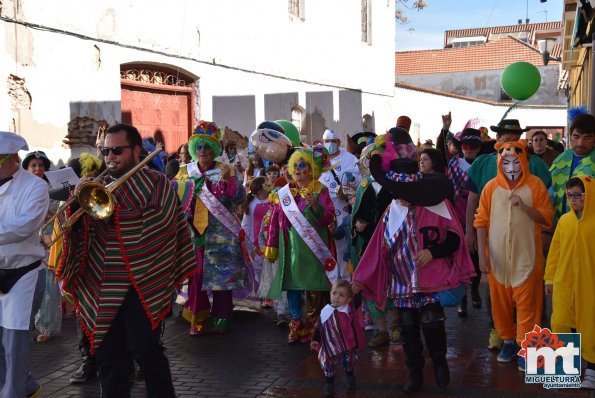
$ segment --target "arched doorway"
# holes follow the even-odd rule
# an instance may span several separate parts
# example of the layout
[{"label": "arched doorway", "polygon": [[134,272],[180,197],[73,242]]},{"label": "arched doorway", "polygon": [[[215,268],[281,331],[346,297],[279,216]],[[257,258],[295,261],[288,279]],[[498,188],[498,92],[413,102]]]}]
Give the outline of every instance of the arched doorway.
[{"label": "arched doorway", "polygon": [[154,137],[157,142],[162,142],[165,146],[165,152],[174,153],[180,145],[186,142],[193,128],[195,111],[194,107],[196,86],[195,79],[190,75],[159,65],[160,66],[141,64],[126,64],[121,66],[120,74],[121,78],[121,100],[122,122],[132,124],[138,128],[143,137]]}]

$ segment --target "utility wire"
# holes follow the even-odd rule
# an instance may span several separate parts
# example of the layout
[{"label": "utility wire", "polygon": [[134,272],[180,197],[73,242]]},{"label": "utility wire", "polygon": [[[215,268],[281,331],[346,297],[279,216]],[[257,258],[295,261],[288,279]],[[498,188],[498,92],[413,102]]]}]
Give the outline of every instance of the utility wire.
[{"label": "utility wire", "polygon": [[487,20],[486,23],[485,27],[488,27],[494,10],[497,4],[498,0],[494,0],[494,2],[491,10]]}]

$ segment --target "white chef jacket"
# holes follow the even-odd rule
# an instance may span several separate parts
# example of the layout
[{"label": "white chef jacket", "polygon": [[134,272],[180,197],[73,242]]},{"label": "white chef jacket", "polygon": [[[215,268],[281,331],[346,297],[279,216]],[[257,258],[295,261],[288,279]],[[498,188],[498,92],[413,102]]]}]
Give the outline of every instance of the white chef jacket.
[{"label": "white chef jacket", "polygon": [[[349,185],[354,191],[358,187],[361,180],[361,174],[358,165],[358,159],[346,150],[341,148],[338,156],[330,159],[331,165],[336,166],[332,169],[343,186]],[[337,219],[337,223],[340,225],[343,218],[348,214],[348,203],[339,199],[337,193],[339,186],[331,171],[327,171],[320,176],[319,181],[329,189],[329,193],[335,207],[335,214]],[[355,178],[355,181],[349,182],[343,177],[346,172],[351,172]]]},{"label": "white chef jacket", "polygon": [[[39,232],[47,214],[49,203],[48,187],[45,181],[20,168],[10,180],[0,187],[0,269],[14,269],[26,266],[45,257],[46,251],[40,240]],[[30,325],[32,302],[38,275],[43,265],[23,276],[12,288],[9,293],[0,296],[0,326],[9,329],[28,330]]]}]

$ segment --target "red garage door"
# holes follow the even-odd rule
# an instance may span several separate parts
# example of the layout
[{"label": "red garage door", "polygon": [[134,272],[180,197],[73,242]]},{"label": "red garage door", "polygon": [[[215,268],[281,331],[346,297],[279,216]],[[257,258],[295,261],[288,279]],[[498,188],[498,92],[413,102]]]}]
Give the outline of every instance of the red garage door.
[{"label": "red garage door", "polygon": [[[122,73],[121,88],[121,100],[122,122],[132,124],[138,128],[143,137],[154,137],[156,141],[161,142],[165,145],[165,150],[169,153],[175,152],[180,145],[186,142],[192,130],[193,111],[193,87],[183,87],[129,80],[124,78]],[[158,72],[153,71],[152,77]]]}]

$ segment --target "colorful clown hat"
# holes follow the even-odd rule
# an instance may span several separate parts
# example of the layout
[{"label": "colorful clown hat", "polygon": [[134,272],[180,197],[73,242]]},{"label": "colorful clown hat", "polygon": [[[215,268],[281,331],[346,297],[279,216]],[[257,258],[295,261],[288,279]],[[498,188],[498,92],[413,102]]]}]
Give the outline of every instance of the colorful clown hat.
[{"label": "colorful clown hat", "polygon": [[222,145],[219,136],[219,130],[217,126],[214,122],[204,121],[201,120],[198,124],[193,133],[189,139],[188,144],[189,151],[191,156],[194,161],[197,161],[196,149],[198,144],[208,144],[213,150],[216,157],[220,156],[222,151]]}]

